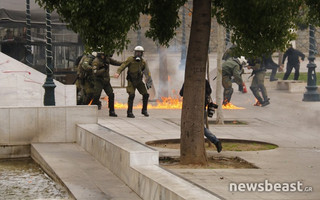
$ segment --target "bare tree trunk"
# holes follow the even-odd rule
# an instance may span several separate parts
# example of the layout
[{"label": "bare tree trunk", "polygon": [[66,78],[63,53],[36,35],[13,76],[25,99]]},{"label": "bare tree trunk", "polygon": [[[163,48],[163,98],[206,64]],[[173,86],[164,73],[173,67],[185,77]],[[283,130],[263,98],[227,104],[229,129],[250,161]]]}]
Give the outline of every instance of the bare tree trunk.
[{"label": "bare tree trunk", "polygon": [[166,47],[162,46],[159,46],[159,88],[158,97],[168,97],[168,78],[167,61],[167,51]]},{"label": "bare tree trunk", "polygon": [[207,158],[204,143],[204,114],[205,92],[205,84],[206,64],[210,34],[211,22],[211,0],[193,0],[193,11],[191,29],[190,37],[187,56],[184,87],[184,96],[181,120],[181,136],[180,159],[181,164],[196,164],[207,165]]},{"label": "bare tree trunk", "polygon": [[216,82],[217,80],[216,87],[216,98],[218,106],[217,112],[217,116],[216,118],[217,124],[224,124],[224,118],[222,108],[222,63],[223,45],[223,26],[222,26],[218,24],[218,40],[217,59],[217,77]]}]

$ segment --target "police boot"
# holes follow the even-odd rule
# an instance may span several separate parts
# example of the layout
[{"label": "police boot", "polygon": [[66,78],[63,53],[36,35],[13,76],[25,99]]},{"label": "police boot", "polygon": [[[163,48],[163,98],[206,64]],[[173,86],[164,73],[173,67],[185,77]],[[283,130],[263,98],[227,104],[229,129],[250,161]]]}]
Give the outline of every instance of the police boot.
[{"label": "police boot", "polygon": [[257,101],[259,101],[254,104],[255,106],[259,106],[262,105],[263,101],[258,91],[258,88],[254,87],[250,87],[251,90],[253,94],[257,100]]},{"label": "police boot", "polygon": [[267,92],[265,87],[263,86],[261,86],[261,90],[262,96],[264,100],[265,101],[263,101],[261,106],[263,107],[269,105],[270,104],[269,99],[267,95]]},{"label": "police boot", "polygon": [[144,96],[143,94],[143,105],[141,113],[145,116],[148,117],[149,115],[147,112],[147,108],[148,102],[149,94],[145,94]]},{"label": "police boot", "polygon": [[261,105],[262,107],[266,106],[270,104],[270,100],[269,102],[270,99],[266,96],[264,96],[264,101]]},{"label": "police boot", "polygon": [[255,106],[262,106],[264,102],[260,96],[257,96],[255,97],[257,101],[254,105]]},{"label": "police boot", "polygon": [[114,93],[111,93],[108,97],[109,114],[109,116],[113,117],[117,117],[117,114],[115,113],[114,106]]},{"label": "police boot", "polygon": [[229,94],[228,96],[224,97],[223,103],[221,103],[225,106],[230,103],[231,97]]},{"label": "police boot", "polygon": [[135,95],[134,94],[130,94],[132,95],[129,95],[128,101],[128,105],[127,116],[129,118],[135,118],[134,114],[132,112],[133,107],[133,103]]},{"label": "police boot", "polygon": [[270,103],[269,99],[268,99],[262,103],[261,106],[263,107],[269,105]]},{"label": "police boot", "polygon": [[224,92],[223,96],[224,94],[224,99],[222,104],[226,106],[229,102],[230,103],[233,92],[233,88],[228,88],[230,89],[225,89]]},{"label": "police boot", "polygon": [[222,105],[226,106],[229,102],[227,98],[224,98],[223,103],[222,101]]}]

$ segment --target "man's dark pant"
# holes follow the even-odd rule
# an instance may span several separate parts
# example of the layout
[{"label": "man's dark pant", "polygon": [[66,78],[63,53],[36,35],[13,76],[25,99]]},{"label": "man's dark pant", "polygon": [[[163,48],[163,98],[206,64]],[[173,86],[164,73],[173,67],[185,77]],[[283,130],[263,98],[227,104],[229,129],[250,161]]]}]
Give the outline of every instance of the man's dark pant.
[{"label": "man's dark pant", "polygon": [[289,76],[290,75],[293,68],[295,69],[294,80],[298,80],[299,76],[299,74],[300,64],[287,64],[286,69],[286,71],[284,75],[283,80],[287,80]]},{"label": "man's dark pant", "polygon": [[206,128],[204,128],[204,134],[207,138],[207,139],[213,143],[213,144],[217,145],[219,141],[216,136],[212,134],[210,130]]}]

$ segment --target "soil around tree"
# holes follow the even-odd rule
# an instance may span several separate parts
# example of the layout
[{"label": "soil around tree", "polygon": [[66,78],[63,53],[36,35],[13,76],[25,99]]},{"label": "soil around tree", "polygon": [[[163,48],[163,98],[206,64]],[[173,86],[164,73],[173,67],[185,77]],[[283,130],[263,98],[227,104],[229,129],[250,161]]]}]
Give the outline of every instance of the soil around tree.
[{"label": "soil around tree", "polygon": [[250,163],[239,157],[235,157],[213,156],[208,157],[208,164],[207,166],[199,165],[192,165],[194,164],[184,165],[180,164],[180,160],[179,157],[171,157],[167,156],[165,157],[160,157],[159,162],[162,167],[169,169],[258,169],[258,167],[251,163]]},{"label": "soil around tree", "polygon": [[[278,146],[274,144],[258,141],[243,140],[225,139],[220,139],[223,148],[222,151],[254,151],[269,150],[277,148]],[[164,140],[150,141],[146,143],[148,145],[159,148],[176,149],[180,149],[180,139],[167,139],[169,140]],[[216,149],[215,145],[210,142],[206,139],[205,142],[205,146],[206,150],[212,151],[216,151]]]},{"label": "soil around tree", "polygon": [[[212,156],[208,156],[208,166],[198,165],[184,165],[180,164],[180,158],[176,156],[163,156],[159,158],[159,162],[162,167],[170,169],[257,169],[258,167],[251,163],[237,156],[233,157],[228,157],[220,155],[216,155]],[[274,144],[258,141],[243,140],[225,139],[220,139],[223,148],[222,151],[254,151],[269,150],[277,148],[278,146]],[[150,141],[145,144],[158,148],[174,149],[179,150],[180,148],[180,139],[167,139],[169,140],[164,140]],[[206,139],[205,145],[206,151],[216,151],[216,147],[210,142]]]}]

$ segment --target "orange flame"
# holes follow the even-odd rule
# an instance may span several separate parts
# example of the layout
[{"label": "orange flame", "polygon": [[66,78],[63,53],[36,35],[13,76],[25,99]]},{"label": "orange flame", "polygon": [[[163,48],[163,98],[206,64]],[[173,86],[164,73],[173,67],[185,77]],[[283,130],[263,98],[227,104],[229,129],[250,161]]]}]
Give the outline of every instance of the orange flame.
[{"label": "orange flame", "polygon": [[157,104],[156,106],[152,106],[151,104],[150,108],[153,109],[182,109],[182,98],[180,97],[175,98],[169,97],[161,97],[161,101],[157,100]]},{"label": "orange flame", "polygon": [[88,105],[91,105],[93,101],[93,100],[92,98]]},{"label": "orange flame", "polygon": [[229,102],[230,103],[225,104],[227,105],[222,105],[222,109],[246,109],[242,107],[238,107],[234,105]]},{"label": "orange flame", "polygon": [[255,97],[255,102],[254,106],[261,106],[261,104]]},{"label": "orange flame", "polygon": [[114,105],[115,108],[118,109],[127,109],[128,107],[128,105],[126,104],[120,103],[116,101]]},{"label": "orange flame", "polygon": [[[161,100],[157,100],[155,106],[153,103],[149,103],[148,105],[148,109],[182,109],[182,97],[175,97],[177,98],[169,97],[161,97]],[[223,104],[222,109],[244,109],[246,108],[240,107],[238,107],[230,103],[226,104],[228,105],[224,105]],[[117,102],[115,102],[115,105],[114,105],[116,109],[127,109],[128,107],[128,106],[125,102],[125,104]],[[140,102],[139,104],[133,107],[133,109],[140,109],[142,108],[142,104]]]},{"label": "orange flame", "polygon": [[[151,103],[148,104],[148,109],[182,109],[182,98],[178,97],[177,98],[169,97],[161,97],[161,100],[156,100],[156,105],[154,105]],[[117,109],[127,109],[128,105],[123,103],[115,102],[115,103],[114,107]],[[140,109],[142,108],[142,104],[140,102],[139,104],[133,107],[133,109]]]}]

